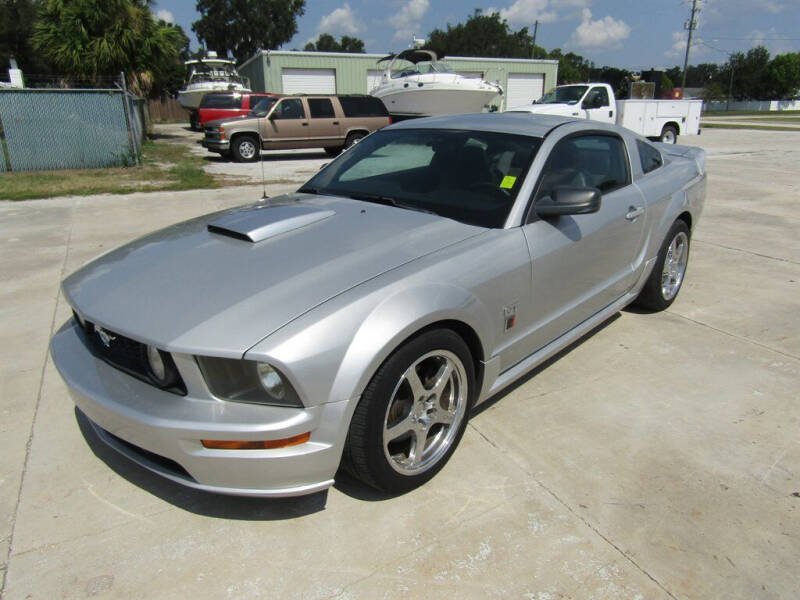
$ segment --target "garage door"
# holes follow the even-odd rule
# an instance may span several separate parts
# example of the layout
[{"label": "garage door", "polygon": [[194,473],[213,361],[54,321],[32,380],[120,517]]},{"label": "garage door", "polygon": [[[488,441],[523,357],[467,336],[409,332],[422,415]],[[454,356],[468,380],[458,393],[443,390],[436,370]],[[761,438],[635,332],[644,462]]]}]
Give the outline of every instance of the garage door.
[{"label": "garage door", "polygon": [[311,94],[335,94],[336,90],[335,69],[294,69],[284,68],[282,71],[282,83],[283,93],[290,94],[304,93]]},{"label": "garage door", "polygon": [[381,82],[382,76],[384,72],[383,70],[367,70],[367,92],[369,93],[373,89],[378,86]]},{"label": "garage door", "polygon": [[543,96],[544,74],[516,73],[509,73],[506,94],[506,109],[529,104]]}]

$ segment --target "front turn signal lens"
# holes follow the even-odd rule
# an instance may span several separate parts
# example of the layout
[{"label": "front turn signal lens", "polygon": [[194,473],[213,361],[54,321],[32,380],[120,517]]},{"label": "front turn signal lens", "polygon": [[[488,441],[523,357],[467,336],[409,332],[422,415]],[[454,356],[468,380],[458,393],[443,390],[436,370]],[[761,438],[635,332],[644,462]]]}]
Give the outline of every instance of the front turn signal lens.
[{"label": "front turn signal lens", "polygon": [[210,449],[235,450],[253,450],[276,449],[297,445],[307,442],[310,438],[310,431],[302,434],[283,439],[273,440],[251,441],[210,440],[201,440],[203,447]]}]

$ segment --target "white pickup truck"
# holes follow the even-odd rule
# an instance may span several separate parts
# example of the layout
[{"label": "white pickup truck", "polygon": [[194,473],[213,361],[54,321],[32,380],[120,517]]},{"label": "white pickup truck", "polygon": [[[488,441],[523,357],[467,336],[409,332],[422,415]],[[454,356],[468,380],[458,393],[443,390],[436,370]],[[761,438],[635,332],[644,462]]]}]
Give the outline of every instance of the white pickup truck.
[{"label": "white pickup truck", "polygon": [[508,108],[506,112],[523,112],[569,116],[617,124],[646,137],[668,143],[676,143],[678,135],[699,135],[702,100],[662,100],[644,99],[616,100],[611,85],[600,83],[562,85],[554,88],[533,104]]}]

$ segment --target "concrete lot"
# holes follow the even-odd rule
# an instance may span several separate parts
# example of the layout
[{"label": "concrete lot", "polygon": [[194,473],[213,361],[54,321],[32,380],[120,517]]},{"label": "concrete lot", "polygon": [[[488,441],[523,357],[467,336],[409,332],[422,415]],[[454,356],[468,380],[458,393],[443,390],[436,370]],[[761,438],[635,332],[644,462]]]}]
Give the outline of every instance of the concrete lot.
[{"label": "concrete lot", "polygon": [[[446,468],[425,487],[398,498],[382,498],[344,477],[326,494],[274,501],[217,497],[185,489],[156,477],[110,452],[77,420],[66,389],[47,356],[48,337],[69,315],[57,289],[59,280],[92,256],[162,225],[259,197],[259,187],[228,188],[216,191],[102,196],[0,204],[0,454],[0,552],[4,598],[148,597],[457,598],[800,598],[800,211],[800,135],[790,132],[712,130],[685,141],[708,149],[709,191],[705,214],[697,229],[684,290],[670,310],[656,315],[627,311],[475,415],[458,450]],[[313,172],[325,157],[281,157],[270,162],[278,169]],[[252,176],[260,165],[235,166]],[[270,192],[294,187],[279,183]]]}]

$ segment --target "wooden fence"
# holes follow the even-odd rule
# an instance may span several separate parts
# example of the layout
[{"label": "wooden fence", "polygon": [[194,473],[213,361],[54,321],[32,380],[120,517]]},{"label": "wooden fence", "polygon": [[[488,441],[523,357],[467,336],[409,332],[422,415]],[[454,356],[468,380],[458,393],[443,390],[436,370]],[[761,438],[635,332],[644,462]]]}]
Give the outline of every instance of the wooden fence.
[{"label": "wooden fence", "polygon": [[165,99],[149,100],[149,110],[152,121],[188,122],[189,118],[189,114],[185,109],[181,107],[177,99],[171,98]]}]

